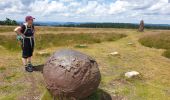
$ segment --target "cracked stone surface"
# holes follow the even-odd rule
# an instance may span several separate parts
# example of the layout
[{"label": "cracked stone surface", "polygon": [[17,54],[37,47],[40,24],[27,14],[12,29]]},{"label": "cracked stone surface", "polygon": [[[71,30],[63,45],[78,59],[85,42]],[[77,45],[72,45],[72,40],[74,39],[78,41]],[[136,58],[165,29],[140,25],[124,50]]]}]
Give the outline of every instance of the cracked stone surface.
[{"label": "cracked stone surface", "polygon": [[54,96],[61,96],[73,98],[77,99],[81,99],[86,97],[90,95],[94,92],[95,92],[99,85],[101,78],[101,77],[97,62],[91,57],[82,53],[72,50],[66,49],[55,52],[50,58],[49,58],[44,66],[43,73],[44,78],[47,86],[47,88],[51,93]]}]

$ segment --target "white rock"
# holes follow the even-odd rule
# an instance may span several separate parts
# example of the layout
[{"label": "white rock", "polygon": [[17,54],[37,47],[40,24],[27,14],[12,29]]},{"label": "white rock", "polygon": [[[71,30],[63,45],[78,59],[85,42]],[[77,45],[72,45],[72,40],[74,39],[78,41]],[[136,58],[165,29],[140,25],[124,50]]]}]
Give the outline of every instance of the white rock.
[{"label": "white rock", "polygon": [[38,54],[43,55],[44,54],[48,54],[48,52],[44,51],[39,51]]},{"label": "white rock", "polygon": [[140,73],[136,71],[129,71],[131,72],[126,72],[125,75],[125,77],[130,78],[134,77],[139,75]]},{"label": "white rock", "polygon": [[109,54],[115,56],[116,55],[120,55],[119,52],[113,52]]},{"label": "white rock", "polygon": [[128,45],[133,45],[133,43],[129,42]]},{"label": "white rock", "polygon": [[75,45],[75,47],[80,47],[84,48],[89,47],[85,44],[78,44],[80,45]]},{"label": "white rock", "polygon": [[83,47],[87,47],[87,45],[85,44],[81,44],[78,46]]}]

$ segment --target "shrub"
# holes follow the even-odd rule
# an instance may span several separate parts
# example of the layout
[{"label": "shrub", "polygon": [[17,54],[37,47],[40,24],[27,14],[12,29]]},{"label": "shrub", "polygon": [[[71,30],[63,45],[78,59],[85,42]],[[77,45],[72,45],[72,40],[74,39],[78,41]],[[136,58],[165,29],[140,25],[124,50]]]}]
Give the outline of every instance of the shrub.
[{"label": "shrub", "polygon": [[[81,34],[81,33],[79,34],[40,34],[36,35],[36,40],[35,38],[36,44],[36,49],[41,50],[39,49],[44,49],[49,47],[58,46],[66,46],[76,44],[87,44],[100,43],[104,41],[108,41],[112,40],[113,41],[117,40],[126,36],[127,35],[122,34],[110,33],[90,33],[84,34],[86,33]],[[0,45],[1,45],[7,49],[13,51],[18,51],[20,48],[16,40],[16,36],[12,35],[1,35],[0,38]]]},{"label": "shrub", "polygon": [[152,34],[146,35],[139,39],[139,42],[143,45],[148,47],[152,47],[160,49],[167,49],[166,53],[165,51],[163,55],[164,56],[170,58],[170,34],[168,33],[160,33],[158,34]]},{"label": "shrub", "polygon": [[167,50],[163,53],[163,57],[164,56],[168,58],[170,58],[170,49],[168,50]]}]

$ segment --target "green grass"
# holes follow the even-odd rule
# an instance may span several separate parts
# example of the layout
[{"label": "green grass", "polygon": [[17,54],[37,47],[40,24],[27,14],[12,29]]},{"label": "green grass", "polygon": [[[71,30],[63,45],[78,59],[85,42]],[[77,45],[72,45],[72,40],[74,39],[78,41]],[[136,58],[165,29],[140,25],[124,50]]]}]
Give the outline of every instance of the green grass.
[{"label": "green grass", "polygon": [[76,45],[73,47],[78,48],[88,48],[88,46],[83,44],[78,44],[80,45]]},{"label": "green grass", "polygon": [[[0,90],[4,92],[2,93],[6,93],[5,94],[4,96],[0,96],[0,100],[14,100],[16,98],[18,98],[16,97],[20,94],[18,93],[22,93],[21,92],[24,88],[23,84],[18,84],[14,86],[10,85],[0,86]],[[16,92],[16,90],[17,90],[17,91]]]},{"label": "green grass", "polygon": [[0,100],[14,100],[17,96],[18,94],[13,93],[13,94],[8,95],[4,97],[1,97]]},{"label": "green grass", "polygon": [[38,57],[48,57],[52,54],[48,53],[44,53],[40,54],[41,53],[36,53],[34,54]]},{"label": "green grass", "polygon": [[[88,97],[84,99],[80,99],[83,100],[101,100],[102,96],[104,96],[104,94],[107,98],[111,96],[102,90],[101,89],[97,89],[96,92],[95,92],[91,95]],[[50,91],[46,90],[42,98],[40,99],[43,100],[54,100],[51,98],[53,98],[49,92]]]},{"label": "green grass", "polygon": [[[156,35],[159,33],[166,33],[162,30],[147,30],[141,34],[135,30],[127,29],[126,30],[120,29],[89,29],[67,28],[44,27],[37,30],[36,43],[37,41],[36,47],[33,58],[33,65],[41,65],[45,63],[48,57],[56,51],[63,48],[72,49],[82,52],[95,58],[98,63],[102,78],[100,85],[98,90],[85,100],[99,100],[103,94],[107,94],[112,96],[113,100],[152,100],[170,100],[170,87],[170,81],[169,74],[170,66],[169,59],[162,58],[162,52],[165,51],[164,53],[168,53],[168,51],[155,49],[156,47],[151,45],[150,47],[155,47],[153,48],[149,48],[141,45],[138,40],[144,35],[142,34],[153,33]],[[8,32],[5,32],[0,35],[0,84],[0,100],[18,100],[18,98],[31,100],[33,96],[37,96],[44,97],[43,100],[48,100],[52,99],[50,95],[46,89],[46,85],[44,81],[42,73],[38,71],[34,71],[33,73],[27,73],[22,70],[23,68],[21,60],[21,54],[22,53],[18,52],[20,48],[16,42],[15,36],[11,35],[7,36]],[[142,76],[141,79],[135,78],[131,80],[127,79],[124,79],[124,72],[135,70],[141,73]],[[155,37],[150,36],[147,40],[149,41],[148,44],[156,41],[160,36]],[[116,51],[120,53],[120,56],[112,56],[108,54]],[[162,44],[165,45],[167,41],[169,41],[168,35],[163,37],[164,39],[167,38],[168,40],[163,40]],[[121,33],[126,34],[126,37],[120,39],[121,35],[116,35]],[[83,44],[87,45],[87,48],[81,48],[82,46],[78,47]],[[128,45],[129,42],[135,43],[132,45]],[[166,46],[162,46],[161,48],[168,47]],[[153,41],[149,42],[151,38]],[[168,30],[167,33],[170,33]]]},{"label": "green grass", "polygon": [[0,67],[0,71],[1,73],[5,71],[7,69],[4,67]]},{"label": "green grass", "polygon": [[0,32],[13,32],[15,27],[11,26],[0,26]]},{"label": "green grass", "polygon": [[19,45],[17,42],[16,37],[13,35],[8,35],[10,36],[5,35],[1,35],[0,38],[0,45],[11,51],[20,50]]},{"label": "green grass", "polygon": [[170,49],[166,50],[163,54],[163,56],[168,57],[166,58],[170,58]]},{"label": "green grass", "polygon": [[49,90],[45,90],[44,95],[43,93],[43,97],[41,97],[41,100],[53,100],[53,99],[52,95],[47,91]]},{"label": "green grass", "polygon": [[165,57],[170,58],[170,34],[168,33],[160,33],[158,34],[151,34],[143,36],[140,40],[139,38],[139,41],[142,45],[153,48],[164,49],[168,49],[163,53],[163,57],[164,55]]},{"label": "green grass", "polygon": [[[50,47],[67,46],[75,44],[87,44],[100,43],[104,41],[114,41],[124,37],[126,37],[127,36],[123,34],[109,33],[92,33],[90,34],[42,34],[36,35],[36,49],[41,50],[41,49],[45,49]],[[16,51],[20,50],[19,44],[18,44],[14,35],[8,35],[10,36],[2,35],[0,37],[0,44],[8,50],[12,51]]]}]

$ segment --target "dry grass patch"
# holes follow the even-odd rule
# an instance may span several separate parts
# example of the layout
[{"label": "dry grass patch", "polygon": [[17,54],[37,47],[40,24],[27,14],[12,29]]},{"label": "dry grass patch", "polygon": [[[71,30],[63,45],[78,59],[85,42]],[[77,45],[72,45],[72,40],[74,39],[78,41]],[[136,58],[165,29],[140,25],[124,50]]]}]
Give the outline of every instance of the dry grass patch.
[{"label": "dry grass patch", "polygon": [[[100,43],[106,41],[115,41],[121,38],[126,37],[126,35],[125,34],[109,33],[98,33],[100,34],[94,33],[90,33],[92,34],[40,34],[36,35],[36,47],[38,50],[47,48],[52,47],[65,46],[77,44],[87,44]],[[15,35],[11,35],[9,36],[5,35],[1,35],[0,38],[0,42],[1,46],[5,47],[8,50],[12,51],[16,51],[20,50],[20,48],[16,40],[16,39]]]},{"label": "dry grass patch", "polygon": [[168,58],[170,58],[170,32],[166,33],[162,33],[152,34],[154,33],[150,34],[146,35],[146,33],[141,39],[140,37],[139,42],[143,45],[148,47],[162,49],[166,49],[167,51],[163,53],[163,57],[164,56]]}]

